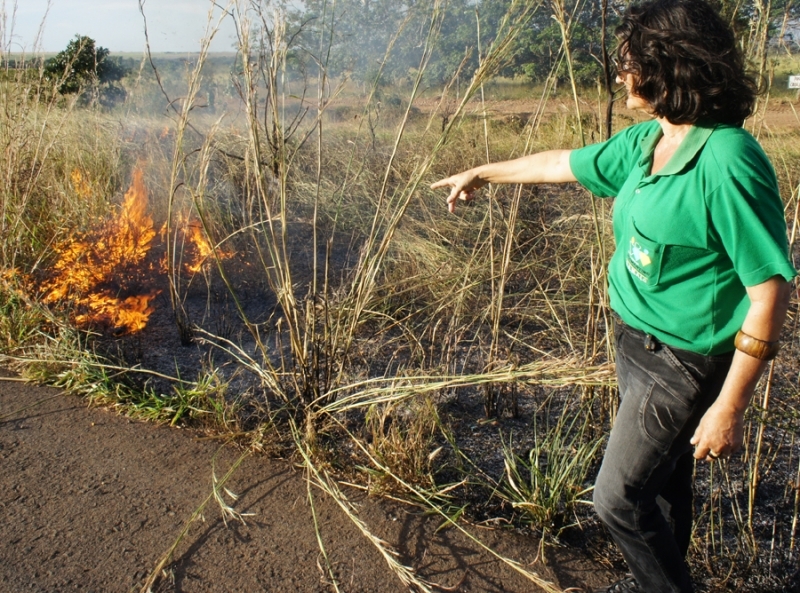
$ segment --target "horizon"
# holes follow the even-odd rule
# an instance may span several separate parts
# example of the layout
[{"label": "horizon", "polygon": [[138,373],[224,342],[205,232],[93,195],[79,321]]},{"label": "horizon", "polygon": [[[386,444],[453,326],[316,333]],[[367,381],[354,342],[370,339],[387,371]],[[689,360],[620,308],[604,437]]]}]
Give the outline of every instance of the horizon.
[{"label": "horizon", "polygon": [[[63,50],[76,35],[87,36],[95,40],[97,45],[106,48],[113,54],[130,53],[142,55],[145,51],[145,27],[138,0],[110,0],[101,4],[93,0],[12,0],[1,0],[0,13],[7,16],[6,30],[0,30],[5,50],[15,53],[53,54]],[[144,6],[151,51],[155,53],[198,53],[206,28],[211,1],[203,0],[145,0]],[[234,52],[235,32],[231,17],[226,17],[211,45],[211,51],[218,53]],[[214,8],[214,23],[222,12],[220,8]]]}]

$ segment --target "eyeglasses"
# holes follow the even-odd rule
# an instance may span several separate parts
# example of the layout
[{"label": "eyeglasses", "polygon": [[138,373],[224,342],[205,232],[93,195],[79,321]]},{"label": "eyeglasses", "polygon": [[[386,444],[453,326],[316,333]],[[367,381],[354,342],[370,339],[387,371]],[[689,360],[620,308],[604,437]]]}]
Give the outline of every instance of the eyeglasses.
[{"label": "eyeglasses", "polygon": [[616,71],[620,74],[633,73],[635,70],[634,62],[629,59],[624,59],[620,61],[617,57],[612,58],[612,63]]}]

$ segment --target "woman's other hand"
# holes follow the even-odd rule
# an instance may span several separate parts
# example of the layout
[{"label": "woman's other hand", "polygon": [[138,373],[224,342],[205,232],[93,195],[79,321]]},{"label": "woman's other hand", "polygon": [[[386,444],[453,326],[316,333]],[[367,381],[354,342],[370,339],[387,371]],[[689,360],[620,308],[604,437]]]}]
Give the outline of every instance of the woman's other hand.
[{"label": "woman's other hand", "polygon": [[[738,350],[734,354],[731,366],[720,394],[701,420],[690,443],[695,446],[694,458],[710,460],[735,453],[742,446],[743,432],[743,418],[759,379],[767,365],[766,361],[760,360]],[[793,285],[779,276],[774,276],[763,283],[745,288],[751,303],[742,327],[743,332],[760,340],[770,342],[778,340],[788,307]]]},{"label": "woman's other hand", "polygon": [[698,459],[713,460],[719,457],[727,457],[741,448],[743,440],[744,412],[725,405],[718,401],[710,407],[702,418],[690,443],[695,446],[694,457]]}]

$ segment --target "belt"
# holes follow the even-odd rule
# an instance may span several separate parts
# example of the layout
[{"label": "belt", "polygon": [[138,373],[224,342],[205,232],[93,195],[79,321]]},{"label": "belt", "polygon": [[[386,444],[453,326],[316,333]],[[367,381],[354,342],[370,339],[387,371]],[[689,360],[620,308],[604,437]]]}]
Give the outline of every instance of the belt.
[{"label": "belt", "polygon": [[696,364],[700,364],[706,361],[712,361],[719,362],[731,359],[734,351],[718,355],[711,356],[667,345],[651,334],[632,327],[623,321],[615,312],[612,316],[614,320],[615,330],[623,332],[629,335],[636,341],[640,342],[646,351],[655,352],[664,347],[668,348],[678,359],[682,361]]}]

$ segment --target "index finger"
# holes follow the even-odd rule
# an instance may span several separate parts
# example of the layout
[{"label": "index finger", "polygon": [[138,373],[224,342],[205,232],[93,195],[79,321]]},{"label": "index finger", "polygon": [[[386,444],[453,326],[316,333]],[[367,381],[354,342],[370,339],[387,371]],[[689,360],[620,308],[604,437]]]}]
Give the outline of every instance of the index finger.
[{"label": "index finger", "polygon": [[452,180],[451,182],[450,178],[445,178],[434,183],[429,187],[432,189],[436,189],[444,187],[449,187],[453,185]]}]

